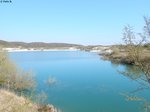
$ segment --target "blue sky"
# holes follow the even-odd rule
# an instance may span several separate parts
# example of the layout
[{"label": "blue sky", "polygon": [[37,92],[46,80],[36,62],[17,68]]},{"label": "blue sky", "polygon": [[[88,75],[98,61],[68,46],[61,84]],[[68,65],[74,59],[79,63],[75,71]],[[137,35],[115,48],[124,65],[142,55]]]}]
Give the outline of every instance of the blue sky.
[{"label": "blue sky", "polygon": [[123,27],[128,24],[132,25],[137,32],[141,31],[144,23],[143,16],[150,16],[150,0],[12,0],[13,3],[9,4],[10,3],[0,3],[0,39],[10,41],[20,41],[31,42],[33,41],[52,42],[74,43],[87,45],[88,44],[102,44],[107,45],[114,44],[118,44],[121,42],[122,34]]}]

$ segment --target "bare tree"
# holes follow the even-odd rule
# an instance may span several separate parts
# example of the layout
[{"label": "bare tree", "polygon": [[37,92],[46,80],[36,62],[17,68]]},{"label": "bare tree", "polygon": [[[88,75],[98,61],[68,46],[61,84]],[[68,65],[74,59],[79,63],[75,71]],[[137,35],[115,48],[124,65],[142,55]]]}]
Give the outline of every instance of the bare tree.
[{"label": "bare tree", "polygon": [[148,50],[143,46],[146,45],[150,44],[149,42],[150,38],[150,18],[148,17],[144,17],[145,24],[144,27],[143,31],[145,32],[141,33],[136,33],[134,32],[132,27],[130,26],[129,25],[124,28],[123,38],[124,42],[126,45],[125,49],[126,49],[127,54],[127,58],[131,61],[134,66],[141,70],[144,74],[146,79],[144,79],[150,83],[150,57],[148,53],[147,55]]}]

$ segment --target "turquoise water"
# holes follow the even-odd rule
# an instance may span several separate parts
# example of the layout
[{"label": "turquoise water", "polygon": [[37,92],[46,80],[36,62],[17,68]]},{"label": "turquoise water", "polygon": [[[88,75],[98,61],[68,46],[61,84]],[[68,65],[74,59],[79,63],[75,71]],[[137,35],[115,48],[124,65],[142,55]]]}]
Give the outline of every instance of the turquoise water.
[{"label": "turquoise water", "polygon": [[[97,54],[93,53],[78,51],[49,51],[45,52],[18,52],[10,53],[10,57],[20,66],[26,71],[32,70],[35,74],[38,83],[37,87],[38,91],[44,91],[48,97],[47,102],[53,104],[63,112],[145,112],[143,109],[143,102],[139,101],[127,101],[125,96],[120,94],[125,93],[132,91],[136,89],[140,86],[137,82],[130,79],[122,75],[117,72],[118,69],[124,69],[124,66],[117,66],[108,61],[104,61],[100,59],[100,58]],[[50,77],[56,78],[56,82],[54,85],[48,86],[45,81]],[[137,93],[140,97],[144,97],[148,96],[149,90],[144,90]]]}]

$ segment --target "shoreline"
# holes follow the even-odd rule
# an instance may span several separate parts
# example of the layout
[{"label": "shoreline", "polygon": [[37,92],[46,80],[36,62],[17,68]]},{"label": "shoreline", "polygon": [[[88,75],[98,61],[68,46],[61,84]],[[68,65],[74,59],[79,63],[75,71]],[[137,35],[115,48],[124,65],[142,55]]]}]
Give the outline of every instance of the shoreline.
[{"label": "shoreline", "polygon": [[[40,52],[57,51],[84,51],[88,52],[95,53],[100,56],[103,60],[108,60],[112,62],[123,64],[127,64],[132,65],[134,62],[128,58],[127,53],[124,48],[123,46],[95,46],[91,47],[87,48],[89,47],[80,48],[72,47],[54,48],[27,48],[29,49],[25,48],[5,48],[1,49],[9,53],[10,52]],[[144,48],[143,57],[140,59],[144,62],[150,62],[149,59],[150,61],[150,51],[146,48]]]},{"label": "shoreline", "polygon": [[1,50],[3,50],[7,52],[28,52],[41,51],[45,52],[46,51],[80,51],[80,49],[71,48],[65,49],[25,49],[11,48],[4,48]]}]

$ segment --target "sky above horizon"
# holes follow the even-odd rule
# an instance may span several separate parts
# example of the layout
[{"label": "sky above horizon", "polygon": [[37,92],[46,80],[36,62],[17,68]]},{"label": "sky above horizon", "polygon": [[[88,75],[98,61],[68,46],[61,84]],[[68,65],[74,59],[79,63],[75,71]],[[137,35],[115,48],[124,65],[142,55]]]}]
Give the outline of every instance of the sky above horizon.
[{"label": "sky above horizon", "polygon": [[144,24],[143,16],[150,16],[150,0],[11,0],[13,3],[0,3],[0,40],[13,41],[35,42],[39,41],[43,42],[72,43],[87,45],[95,45],[99,44],[104,45],[118,44],[122,42],[121,37],[122,39],[122,31],[125,25],[130,24],[137,32],[141,32]]}]

